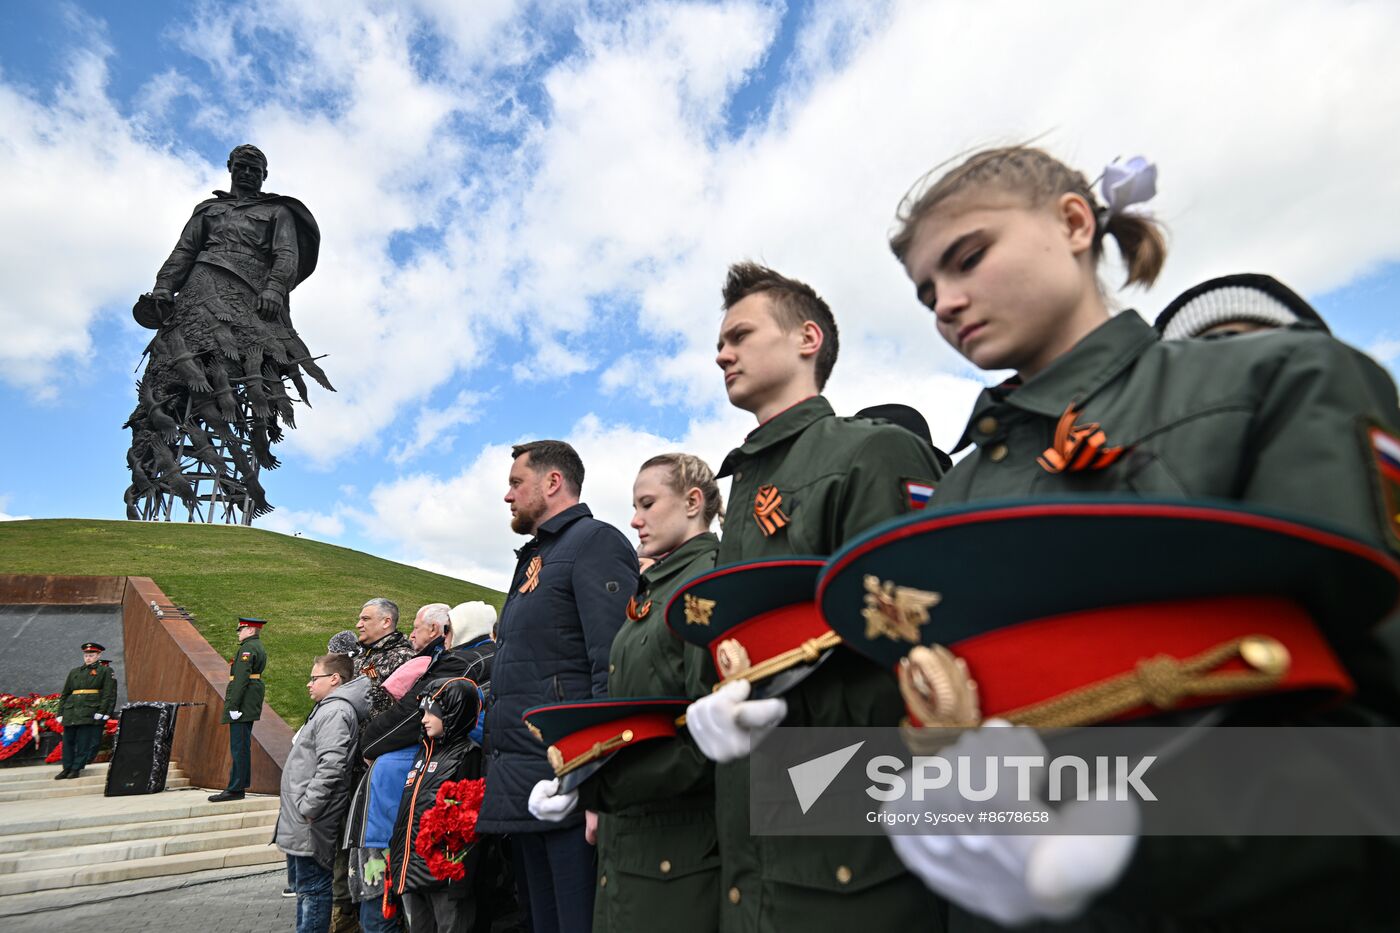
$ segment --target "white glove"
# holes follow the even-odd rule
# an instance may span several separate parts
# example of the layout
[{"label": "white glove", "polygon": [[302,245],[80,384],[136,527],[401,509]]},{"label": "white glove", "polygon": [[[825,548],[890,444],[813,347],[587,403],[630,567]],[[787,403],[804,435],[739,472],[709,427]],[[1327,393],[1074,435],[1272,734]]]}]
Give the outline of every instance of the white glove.
[{"label": "white glove", "polygon": [[55,721],[61,725],[63,720],[62,716],[55,716]]},{"label": "white glove", "polygon": [[722,763],[745,757],[787,716],[787,705],[783,698],[748,701],[752,686],[746,681],[738,680],[691,704],[686,711],[686,725],[702,753],[711,760]]},{"label": "white glove", "polygon": [[105,718],[101,713],[93,713],[93,719],[99,721]]},{"label": "white glove", "polygon": [[539,820],[549,822],[559,822],[568,816],[578,804],[578,791],[572,791],[562,794],[558,793],[559,779],[540,780],[531,791],[528,802],[529,813]]},{"label": "white glove", "polygon": [[241,718],[243,712],[239,711],[231,711],[227,713],[231,720],[236,721]]},{"label": "white glove", "polygon": [[[1127,865],[1135,848],[1140,819],[1137,804],[1130,802],[1069,802],[1042,825],[1058,835],[1021,835],[891,834],[891,842],[901,861],[932,890],[971,912],[1008,926],[1039,920],[1064,920],[1081,912],[1093,897],[1113,886]],[[979,757],[1025,755],[1049,757],[1035,732],[1027,728],[983,729],[968,732],[939,756],[951,761],[962,755],[970,756],[977,774]],[[1016,781],[1002,781],[995,799],[979,802],[965,801],[955,785],[925,793],[924,801],[905,799],[886,804],[886,811],[920,813],[926,811],[950,813],[982,810],[1049,809],[1033,799],[1029,804],[1016,799]],[[992,719],[985,726],[1008,726],[1006,722]],[[1074,835],[1107,831],[1122,835]]]}]

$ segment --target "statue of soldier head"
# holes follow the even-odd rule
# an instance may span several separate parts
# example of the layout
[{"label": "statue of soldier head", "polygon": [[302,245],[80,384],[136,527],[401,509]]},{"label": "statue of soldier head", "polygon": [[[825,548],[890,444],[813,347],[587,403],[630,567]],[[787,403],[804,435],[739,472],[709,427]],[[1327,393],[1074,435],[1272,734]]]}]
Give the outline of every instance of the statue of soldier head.
[{"label": "statue of soldier head", "polygon": [[231,186],[235,195],[240,196],[260,193],[264,181],[268,176],[267,159],[261,150],[250,144],[236,146],[229,154],[227,165],[231,175]]}]

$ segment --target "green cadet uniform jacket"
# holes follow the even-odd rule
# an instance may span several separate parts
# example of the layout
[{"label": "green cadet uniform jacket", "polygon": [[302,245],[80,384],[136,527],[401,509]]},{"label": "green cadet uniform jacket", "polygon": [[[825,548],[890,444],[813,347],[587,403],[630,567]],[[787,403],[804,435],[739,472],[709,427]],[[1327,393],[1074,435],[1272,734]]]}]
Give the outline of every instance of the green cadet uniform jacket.
[{"label": "green cadet uniform jacket", "polygon": [[230,672],[221,723],[227,724],[233,722],[228,714],[233,711],[242,711],[240,722],[251,722],[259,719],[264,700],[265,688],[261,678],[267,664],[267,656],[258,636],[254,635],[238,645],[230,665]]},{"label": "green cadet uniform jacket", "polygon": [[[788,555],[828,555],[858,533],[919,506],[916,489],[934,486],[942,473],[931,447],[911,432],[888,423],[860,418],[837,418],[826,399],[816,395],[759,425],[725,460],[718,475],[733,477],[717,564]],[[716,767],[716,813],[721,862],[720,930],[746,933],[833,930],[941,930],[942,902],[904,869],[885,837],[753,837],[749,831],[749,762],[745,759]],[[787,694],[786,726],[897,725],[905,709],[891,674],[842,647],[816,671]]]},{"label": "green cadet uniform jacket", "polygon": [[114,713],[117,691],[116,677],[110,669],[99,662],[74,668],[68,674],[61,694],[58,714],[62,717],[65,725],[91,725],[95,714],[110,716]]},{"label": "green cadet uniform jacket", "polygon": [[[650,743],[628,751],[599,771],[579,787],[581,806],[601,813],[598,830],[598,877],[593,926],[594,933],[616,933],[655,928],[665,916],[664,928],[675,933],[709,933],[717,928],[719,903],[719,861],[714,820],[713,767],[683,732],[676,740]],[[703,655],[684,651],[685,644],[665,626],[665,607],[677,586],[714,567],[720,540],[707,532],[690,539],[642,573],[632,610],[612,644],[609,667],[609,696],[617,697],[688,696],[689,684],[699,684]]]},{"label": "green cadet uniform jacket", "polygon": [[[1400,422],[1395,385],[1372,359],[1319,331],[1279,330],[1216,339],[1160,342],[1157,333],[1132,311],[1111,318],[1025,385],[1004,384],[981,393],[959,447],[975,442],[978,448],[949,471],[934,496],[935,507],[998,498],[1023,499],[1096,493],[1163,498],[1232,500],[1324,525],[1400,551],[1373,449],[1372,429],[1395,434]],[[1394,882],[1400,867],[1396,844],[1386,838],[1151,838],[1141,838],[1127,873],[1076,922],[1052,929],[1233,929],[1396,929]],[[1397,712],[1391,666],[1371,632],[1327,632],[1339,656],[1357,682],[1358,695],[1343,707],[1290,720],[1293,724],[1394,724]],[[1098,423],[1108,446],[1124,450],[1103,468],[1050,473],[1037,460],[1053,442],[1057,424],[1070,404],[1077,406],[1076,424]],[[1226,718],[1224,724],[1268,725],[1268,712],[1256,703]],[[997,928],[955,910],[949,926],[957,930]],[[1006,580],[1016,580],[1016,567],[1003,567]],[[1086,586],[1092,586],[1092,567],[1085,567]],[[1270,780],[1287,780],[1286,768]]]}]

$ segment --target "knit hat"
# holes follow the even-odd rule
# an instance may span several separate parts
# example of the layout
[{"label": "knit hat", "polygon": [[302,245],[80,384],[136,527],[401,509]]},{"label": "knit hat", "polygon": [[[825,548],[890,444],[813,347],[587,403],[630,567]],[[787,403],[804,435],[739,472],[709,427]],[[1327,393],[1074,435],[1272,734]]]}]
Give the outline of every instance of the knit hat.
[{"label": "knit hat", "polygon": [[455,605],[449,612],[452,628],[452,644],[459,646],[466,645],[484,636],[490,636],[497,617],[496,610],[490,605],[481,601],[471,601]]},{"label": "knit hat", "polygon": [[1247,273],[1224,276],[1208,280],[1185,291],[1163,310],[1154,324],[1165,341],[1196,338],[1209,328],[1229,322],[1252,322],[1284,328],[1304,321],[1330,334],[1325,322],[1305,300],[1273,277],[1261,274]]},{"label": "knit hat", "polygon": [[340,654],[352,657],[356,656],[361,649],[355,632],[350,630],[346,630],[337,633],[330,638],[327,645],[327,653]]}]

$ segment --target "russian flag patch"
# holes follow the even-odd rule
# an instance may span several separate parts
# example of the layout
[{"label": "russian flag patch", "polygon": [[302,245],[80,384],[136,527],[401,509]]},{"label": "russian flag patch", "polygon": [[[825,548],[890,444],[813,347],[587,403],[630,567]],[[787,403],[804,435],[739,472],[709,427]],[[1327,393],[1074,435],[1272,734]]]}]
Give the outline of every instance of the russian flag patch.
[{"label": "russian flag patch", "polygon": [[930,483],[906,479],[902,481],[907,505],[910,510],[922,510],[926,507],[934,492],[935,487]]},{"label": "russian flag patch", "polygon": [[1367,427],[1367,438],[1376,468],[1384,524],[1389,532],[1389,542],[1393,550],[1400,550],[1400,437],[1374,425]]}]

